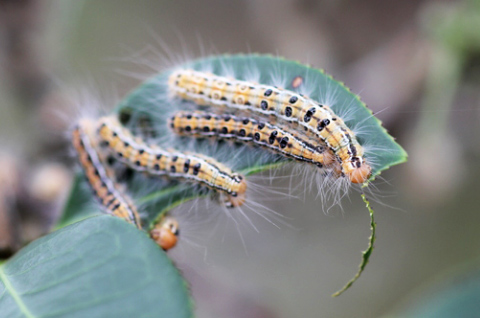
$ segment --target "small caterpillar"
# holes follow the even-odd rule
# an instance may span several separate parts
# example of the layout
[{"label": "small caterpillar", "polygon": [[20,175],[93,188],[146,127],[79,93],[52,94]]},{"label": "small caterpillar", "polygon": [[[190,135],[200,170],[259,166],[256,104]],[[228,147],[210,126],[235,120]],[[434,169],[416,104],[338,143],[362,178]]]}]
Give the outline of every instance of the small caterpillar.
[{"label": "small caterpillar", "polygon": [[141,229],[141,222],[137,211],[130,199],[117,188],[117,186],[109,176],[97,152],[97,144],[95,136],[95,125],[94,121],[83,119],[76,126],[73,130],[72,137],[72,142],[78,156],[80,164],[91,187],[95,196],[104,208],[107,213],[121,218]]},{"label": "small caterpillar", "polygon": [[247,185],[243,176],[237,173],[233,173],[230,169],[226,167],[212,158],[197,154],[185,153],[173,150],[165,150],[156,146],[151,147],[139,138],[133,137],[128,130],[121,127],[117,119],[110,117],[102,117],[98,123],[98,135],[101,142],[117,159],[136,171],[146,172],[151,175],[157,175],[183,179],[207,186],[209,188],[225,194],[225,204],[229,207],[237,207],[242,205],[246,198],[245,194],[247,189]]},{"label": "small caterpillar", "polygon": [[282,88],[234,79],[189,69],[176,70],[169,76],[168,85],[169,93],[174,96],[191,101],[199,105],[214,106],[224,106],[240,110],[251,111],[260,115],[275,117],[290,123],[295,123],[301,126],[309,134],[319,137],[333,152],[341,164],[343,173],[354,183],[365,183],[371,175],[372,170],[370,165],[365,162],[363,147],[359,144],[355,135],[346,125],[343,120],[339,117],[327,106],[319,103],[305,96]]},{"label": "small caterpillar", "polygon": [[179,227],[178,223],[176,219],[168,215],[164,215],[161,219],[150,232],[151,237],[162,249],[166,251],[174,247],[178,241],[179,231]]},{"label": "small caterpillar", "polygon": [[339,162],[334,160],[334,156],[325,147],[313,145],[306,140],[292,134],[280,126],[276,126],[253,118],[239,117],[231,115],[219,115],[206,112],[196,112],[180,111],[173,115],[170,122],[170,126],[176,134],[200,137],[209,137],[213,136],[221,138],[234,139],[240,141],[251,142],[255,144],[269,149],[286,157],[314,164],[320,167],[332,167]]}]

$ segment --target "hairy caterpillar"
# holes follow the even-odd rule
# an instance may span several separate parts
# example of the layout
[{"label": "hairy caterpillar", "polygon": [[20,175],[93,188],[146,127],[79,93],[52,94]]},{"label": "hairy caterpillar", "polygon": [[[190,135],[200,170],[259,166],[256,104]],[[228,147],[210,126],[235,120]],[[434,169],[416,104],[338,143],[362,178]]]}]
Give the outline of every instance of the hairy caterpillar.
[{"label": "hairy caterpillar", "polygon": [[151,147],[139,138],[133,137],[128,130],[121,127],[117,120],[113,117],[103,117],[98,122],[98,135],[102,145],[120,161],[137,171],[145,172],[151,175],[167,176],[171,178],[178,178],[204,185],[225,195],[225,204],[230,207],[237,207],[242,205],[245,200],[245,193],[247,189],[247,185],[243,176],[237,173],[233,173],[230,169],[218,162],[214,159],[209,157],[196,154],[171,150],[165,150],[156,146]]},{"label": "hairy caterpillar", "polygon": [[[96,124],[92,121],[84,119],[79,122],[72,132],[72,142],[78,156],[80,163],[95,196],[107,213],[121,218],[133,224],[142,230],[139,214],[131,199],[120,190],[117,184],[113,181],[105,167],[104,163],[98,153],[98,146],[94,132]],[[152,238],[160,247],[166,251],[172,248],[176,245],[179,233],[179,229],[178,223],[175,218],[165,215],[150,232]]]},{"label": "hairy caterpillar", "polygon": [[371,175],[372,169],[370,165],[365,162],[363,147],[359,144],[355,135],[346,125],[343,120],[339,117],[326,105],[321,104],[301,94],[278,87],[234,79],[205,72],[201,72],[190,69],[181,69],[172,72],[168,80],[168,89],[170,94],[195,103],[199,105],[216,106],[224,106],[239,110],[250,111],[262,116],[275,117],[286,122],[298,124],[309,134],[319,137],[333,152],[340,162],[343,173],[354,183],[365,183]]},{"label": "hairy caterpillar", "polygon": [[95,122],[87,119],[82,119],[74,128],[72,134],[72,143],[77,153],[80,164],[89,183],[94,193],[94,195],[107,213],[121,218],[141,229],[141,222],[136,207],[132,204],[130,199],[118,189],[118,187],[109,176],[97,152],[98,146],[95,135]]},{"label": "hairy caterpillar", "polygon": [[239,141],[251,142],[257,145],[267,148],[275,153],[279,153],[286,157],[314,164],[320,167],[333,167],[337,162],[331,152],[323,146],[318,146],[312,144],[304,138],[296,136],[280,126],[276,126],[257,119],[230,115],[221,115],[205,112],[193,112],[181,111],[174,114],[171,119],[170,126],[176,133],[181,135],[201,137],[213,137],[232,139]]}]

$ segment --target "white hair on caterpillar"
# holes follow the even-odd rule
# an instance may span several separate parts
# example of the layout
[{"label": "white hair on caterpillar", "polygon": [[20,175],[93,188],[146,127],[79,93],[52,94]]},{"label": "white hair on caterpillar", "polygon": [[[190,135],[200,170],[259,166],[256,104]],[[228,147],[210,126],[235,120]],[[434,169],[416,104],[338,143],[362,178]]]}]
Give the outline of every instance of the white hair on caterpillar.
[{"label": "white hair on caterpillar", "polygon": [[[273,181],[274,177],[263,177],[256,175],[246,177],[247,186],[245,196],[245,200],[242,205],[228,207],[223,204],[218,204],[204,198],[209,198],[218,201],[223,202],[222,193],[198,184],[194,185],[183,182],[175,182],[176,185],[172,185],[171,181],[164,180],[160,186],[157,178],[153,179],[145,175],[136,173],[128,184],[130,189],[134,192],[137,197],[142,197],[142,193],[147,194],[143,197],[148,198],[148,206],[156,206],[156,201],[160,200],[164,206],[176,205],[179,202],[194,200],[200,200],[210,202],[208,208],[208,214],[203,210],[197,210],[197,205],[194,205],[194,214],[201,214],[206,218],[218,219],[219,215],[226,215],[235,223],[249,224],[254,230],[256,222],[251,221],[251,217],[256,217],[264,220],[277,227],[285,223],[285,218],[280,214],[268,207],[264,202],[270,200],[274,200],[278,201],[279,194],[285,198],[284,189],[278,189],[264,184],[266,180]],[[174,193],[166,193],[165,195],[173,194],[173,198],[165,198],[163,193],[166,186],[173,187]],[[149,211],[149,213],[157,213],[160,211]]]},{"label": "white hair on caterpillar", "polygon": [[[288,218],[261,204],[255,202],[256,196],[265,196],[265,192],[272,194],[272,188],[265,191],[260,187],[256,190],[252,189],[251,193],[247,193],[249,198],[243,206],[234,208],[227,208],[200,197],[193,198],[170,210],[169,213],[177,219],[181,230],[177,247],[169,253],[176,261],[182,258],[187,259],[192,259],[190,253],[193,252],[202,254],[205,262],[207,262],[207,251],[208,241],[212,240],[219,241],[223,241],[227,238],[235,241],[239,238],[247,255],[251,242],[246,241],[246,235],[249,239],[254,235],[262,236],[261,229],[272,224],[276,228],[291,227]],[[275,200],[278,201],[278,194]]]}]

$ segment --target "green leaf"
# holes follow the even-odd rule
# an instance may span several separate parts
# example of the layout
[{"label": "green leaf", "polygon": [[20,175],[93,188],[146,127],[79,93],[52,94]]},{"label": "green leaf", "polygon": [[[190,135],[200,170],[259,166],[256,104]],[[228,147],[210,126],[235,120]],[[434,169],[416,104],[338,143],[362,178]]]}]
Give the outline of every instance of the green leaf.
[{"label": "green leaf", "polygon": [[87,205],[94,204],[92,199],[91,191],[86,183],[86,178],[82,175],[77,175],[74,179],[71,188],[69,198],[66,203],[64,209],[63,213],[57,225],[57,228],[60,228],[91,216],[101,214],[101,212],[97,209],[88,208]]},{"label": "green leaf", "polygon": [[164,252],[149,238],[145,234],[123,220],[109,216],[98,216],[89,218],[54,232],[29,244],[11,259],[0,265],[0,317],[191,317],[193,314],[186,284]]},{"label": "green leaf", "polygon": [[369,240],[368,246],[366,250],[362,252],[362,260],[360,264],[357,272],[353,278],[342,287],[339,291],[336,292],[331,296],[336,297],[340,295],[352,286],[355,281],[360,277],[369,261],[369,260],[374,248],[374,243],[376,239],[376,223],[374,217],[374,212],[369,202],[364,193],[362,193],[361,196],[369,212],[370,218],[370,224],[371,234]]}]

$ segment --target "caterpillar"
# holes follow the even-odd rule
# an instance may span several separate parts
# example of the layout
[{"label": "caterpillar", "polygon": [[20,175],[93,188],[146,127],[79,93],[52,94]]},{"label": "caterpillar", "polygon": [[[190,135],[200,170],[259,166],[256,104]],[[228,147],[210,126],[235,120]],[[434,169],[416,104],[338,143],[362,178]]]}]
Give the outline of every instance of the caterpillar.
[{"label": "caterpillar", "polygon": [[342,171],[352,183],[365,183],[371,175],[373,168],[365,161],[363,148],[359,143],[355,135],[346,125],[343,120],[332,111],[330,107],[317,102],[304,95],[278,87],[234,79],[209,73],[196,71],[191,69],[181,69],[172,72],[168,80],[168,91],[171,96],[182,98],[203,106],[223,106],[234,109],[252,112],[261,116],[277,118],[288,123],[297,124],[303,128],[307,134],[320,138],[333,152],[340,163]]},{"label": "caterpillar", "polygon": [[240,206],[245,202],[247,186],[245,178],[241,174],[235,173],[225,166],[214,159],[203,155],[173,150],[166,150],[157,146],[149,146],[142,139],[133,137],[128,130],[124,129],[115,117],[103,117],[98,122],[97,127],[97,132],[102,146],[120,161],[136,171],[145,172],[150,175],[157,176],[167,176],[174,179],[182,179],[206,186],[209,188],[225,195],[225,205],[228,207],[236,207]]},{"label": "caterpillar", "polygon": [[76,151],[79,161],[89,184],[93,191],[94,195],[107,213],[121,218],[141,229],[142,228],[140,218],[136,208],[128,197],[119,190],[118,187],[110,177],[102,162],[100,157],[97,151],[98,147],[97,141],[95,135],[95,123],[93,120],[83,119],[74,127],[72,134],[72,142],[73,146]]},{"label": "caterpillar", "polygon": [[251,142],[257,145],[264,147],[288,158],[292,158],[297,160],[314,164],[321,168],[325,166],[332,167],[338,174],[339,170],[338,163],[327,147],[314,145],[305,138],[301,138],[291,133],[282,127],[273,125],[263,121],[252,118],[229,115],[219,115],[211,113],[198,111],[194,112],[184,111],[179,111],[172,116],[170,122],[170,126],[174,132],[180,135],[203,137],[210,137],[214,136],[219,138],[234,139],[238,141]]},{"label": "caterpillar", "polygon": [[163,215],[160,221],[154,227],[150,232],[151,238],[165,251],[170,249],[174,247],[177,243],[178,238],[179,234],[179,225],[176,219],[169,215]]}]

